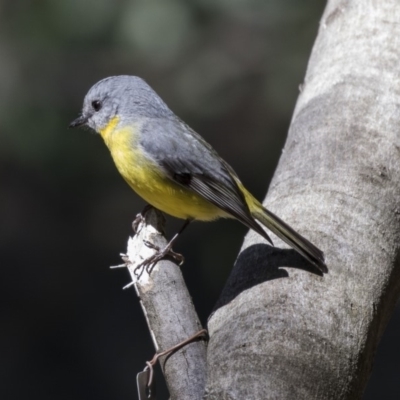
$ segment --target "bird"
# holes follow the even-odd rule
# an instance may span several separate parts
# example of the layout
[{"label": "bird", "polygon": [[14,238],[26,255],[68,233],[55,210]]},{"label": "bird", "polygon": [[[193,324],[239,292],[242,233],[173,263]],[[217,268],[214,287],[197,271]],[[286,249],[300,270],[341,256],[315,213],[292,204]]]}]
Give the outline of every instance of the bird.
[{"label": "bird", "polygon": [[261,204],[245,187],[233,169],[206,140],[192,129],[175,114],[160,97],[144,80],[136,76],[120,75],[105,78],[93,85],[85,96],[81,113],[70,125],[71,128],[86,126],[100,134],[109,150],[119,172],[131,188],[150,205],[171,216],[185,220],[183,227],[171,240],[164,250],[159,252],[154,260],[159,260],[172,250],[172,245],[177,237],[192,220],[211,221],[221,218],[234,218],[263,237],[273,246],[272,240],[262,226],[268,229],[294,249],[323,273],[328,272],[322,251]]}]

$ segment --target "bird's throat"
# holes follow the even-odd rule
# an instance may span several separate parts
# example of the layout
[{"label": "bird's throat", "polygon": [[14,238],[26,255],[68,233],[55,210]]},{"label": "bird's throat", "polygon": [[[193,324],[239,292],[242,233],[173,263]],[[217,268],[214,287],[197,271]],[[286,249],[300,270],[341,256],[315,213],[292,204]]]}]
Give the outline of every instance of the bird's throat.
[{"label": "bird's throat", "polygon": [[100,134],[107,145],[108,145],[110,141],[110,137],[112,133],[115,129],[118,124],[120,119],[118,116],[114,116],[114,117],[110,119],[108,123],[101,129],[99,131]]}]

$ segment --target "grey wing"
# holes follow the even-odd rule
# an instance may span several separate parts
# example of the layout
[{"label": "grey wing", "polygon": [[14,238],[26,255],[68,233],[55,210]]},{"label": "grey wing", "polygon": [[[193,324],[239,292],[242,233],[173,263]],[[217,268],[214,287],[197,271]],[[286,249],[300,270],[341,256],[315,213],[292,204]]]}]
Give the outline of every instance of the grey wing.
[{"label": "grey wing", "polygon": [[272,243],[269,237],[252,216],[244,197],[232,175],[236,176],[233,170],[202,137],[178,119],[166,119],[152,119],[147,121],[143,128],[140,142],[142,147],[163,169],[166,175],[172,180],[182,186],[191,190],[200,195],[210,202],[234,217],[250,228],[257,232]]}]

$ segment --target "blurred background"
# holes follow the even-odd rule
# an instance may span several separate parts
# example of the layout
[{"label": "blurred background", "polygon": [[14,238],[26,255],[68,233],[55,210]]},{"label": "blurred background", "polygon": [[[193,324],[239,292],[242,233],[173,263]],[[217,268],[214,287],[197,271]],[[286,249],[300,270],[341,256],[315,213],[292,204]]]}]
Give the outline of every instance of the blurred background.
[{"label": "blurred background", "polygon": [[[181,118],[205,137],[236,170],[249,189],[260,198],[264,197],[283,145],[325,2],[321,0],[148,0],[144,1],[112,0],[0,0],[0,260],[1,264],[0,395],[2,399],[136,399],[135,375],[155,353],[133,288],[123,292],[122,287],[130,281],[126,270],[109,270],[109,266],[120,263],[119,253],[125,251],[132,220],[144,205],[119,176],[100,137],[91,132],[67,129],[68,123],[78,115],[85,94],[92,84],[108,75],[129,74],[142,76]],[[192,224],[174,248],[185,255],[184,275],[201,319],[205,323],[229,274],[246,229],[234,221],[222,221],[211,224]],[[396,312],[379,347],[372,377],[363,399],[398,399],[400,394],[400,344],[400,315]],[[168,219],[168,234],[174,233],[181,222]],[[160,400],[167,396],[159,374]]]}]

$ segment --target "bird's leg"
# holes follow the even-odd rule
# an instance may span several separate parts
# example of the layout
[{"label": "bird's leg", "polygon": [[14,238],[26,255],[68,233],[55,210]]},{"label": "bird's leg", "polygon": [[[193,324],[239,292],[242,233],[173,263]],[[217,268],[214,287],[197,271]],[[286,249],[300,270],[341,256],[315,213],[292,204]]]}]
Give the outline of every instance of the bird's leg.
[{"label": "bird's leg", "polygon": [[190,219],[186,219],[184,223],[180,230],[177,232],[163,249],[161,249],[157,246],[147,241],[143,242],[149,247],[156,250],[155,254],[145,260],[135,268],[134,273],[139,277],[140,277],[145,268],[149,275],[150,274],[156,263],[168,255],[175,259],[181,266],[184,261],[184,257],[180,254],[173,251],[172,247],[175,241],[182,232],[184,231],[191,221]]},{"label": "bird's leg", "polygon": [[138,232],[138,228],[140,223],[144,220],[145,215],[149,210],[153,208],[151,205],[147,204],[140,213],[138,213],[132,223],[132,227],[135,234]]}]

